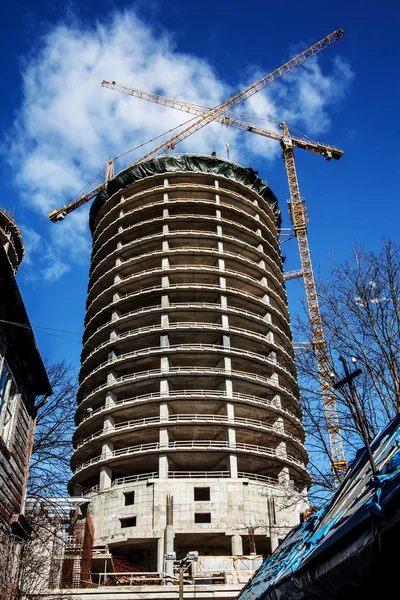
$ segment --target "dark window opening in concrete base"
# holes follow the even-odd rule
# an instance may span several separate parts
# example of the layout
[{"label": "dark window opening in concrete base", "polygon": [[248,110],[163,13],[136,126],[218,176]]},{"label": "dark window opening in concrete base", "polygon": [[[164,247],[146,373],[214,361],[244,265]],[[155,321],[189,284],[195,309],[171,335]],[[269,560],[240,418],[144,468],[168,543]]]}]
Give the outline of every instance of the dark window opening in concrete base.
[{"label": "dark window opening in concrete base", "polygon": [[131,492],[124,493],[124,504],[125,506],[132,505],[135,503],[135,492],[133,491]]},{"label": "dark window opening in concrete base", "polygon": [[135,527],[136,525],[136,520],[137,522],[136,515],[135,517],[123,518],[120,519],[121,527],[122,528]]},{"label": "dark window opening in concrete base", "polygon": [[211,523],[211,513],[195,513],[195,523]]},{"label": "dark window opening in concrete base", "polygon": [[195,487],[194,490],[194,500],[197,501],[210,501],[210,488],[208,487]]}]

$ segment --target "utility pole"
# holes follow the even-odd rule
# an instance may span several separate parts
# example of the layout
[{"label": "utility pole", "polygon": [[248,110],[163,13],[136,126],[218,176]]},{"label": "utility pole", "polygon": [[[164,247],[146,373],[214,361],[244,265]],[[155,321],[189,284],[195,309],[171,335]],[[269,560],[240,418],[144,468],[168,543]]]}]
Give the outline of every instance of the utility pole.
[{"label": "utility pole", "polygon": [[183,575],[184,569],[189,562],[193,562],[198,560],[198,555],[200,554],[196,551],[191,551],[180,561],[179,570],[179,600],[183,600]]},{"label": "utility pole", "polygon": [[[342,362],[346,376],[342,379],[333,385],[333,389],[338,389],[347,383],[349,387],[357,418],[361,431],[362,435],[369,457],[373,474],[376,475],[377,471],[374,460],[363,417],[358,401],[357,395],[353,381],[353,379],[362,373],[362,371],[359,367],[354,372],[350,373],[346,359],[342,355],[338,358]],[[357,361],[353,359],[355,363]]]}]

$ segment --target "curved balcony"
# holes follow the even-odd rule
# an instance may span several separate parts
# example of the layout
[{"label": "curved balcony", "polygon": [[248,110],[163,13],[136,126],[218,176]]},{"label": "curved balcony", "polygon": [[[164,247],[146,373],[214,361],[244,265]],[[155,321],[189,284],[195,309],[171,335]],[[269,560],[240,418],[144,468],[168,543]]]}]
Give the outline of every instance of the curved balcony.
[{"label": "curved balcony", "polygon": [[[267,206],[263,200],[259,197],[260,204],[257,207],[252,200],[235,191],[226,189],[222,185],[218,190],[213,186],[192,183],[188,184],[176,183],[175,185],[171,180],[171,185],[167,188],[159,186],[151,187],[140,192],[136,193],[131,196],[127,195],[121,204],[119,195],[110,198],[107,208],[103,215],[99,214],[93,234],[93,238],[97,242],[99,236],[105,231],[116,221],[115,213],[133,202],[135,206],[134,210],[141,210],[145,209],[153,204],[161,204],[161,201],[155,203],[153,202],[146,203],[141,205],[141,200],[146,197],[153,197],[166,192],[171,196],[168,203],[172,205],[180,199],[172,196],[177,193],[186,192],[207,191],[212,195],[210,199],[203,198],[183,197],[181,199],[182,204],[206,202],[213,206],[213,208],[217,207],[215,200],[216,192],[220,197],[220,202],[217,206],[229,209],[229,211],[243,211],[243,207],[248,210],[249,217],[254,219],[255,215],[267,221],[269,230],[277,232],[271,209]],[[232,200],[236,201],[239,206],[235,205]],[[151,181],[147,182],[151,185]]]},{"label": "curved balcony", "polygon": [[[96,329],[94,333],[84,341],[84,346],[82,354],[82,365],[86,367],[86,360],[100,349],[104,348],[111,344],[110,337],[110,329],[122,329],[115,339],[119,337],[133,335],[136,330],[140,336],[141,326],[133,330],[125,329],[131,322],[140,325],[143,317],[147,319],[151,316],[155,319],[163,312],[171,315],[175,312],[187,312],[192,315],[199,311],[205,311],[212,314],[219,314],[223,311],[220,303],[180,302],[178,303],[170,303],[166,308],[161,305],[147,306],[119,315],[117,319],[108,321]],[[227,307],[224,311],[230,318],[241,323],[250,321],[251,329],[229,325],[229,330],[234,333],[239,333],[244,336],[255,335],[265,343],[275,347],[285,353],[292,361],[293,353],[290,339],[284,332],[271,322],[267,323],[263,317],[249,310],[232,307]],[[177,321],[169,324],[167,328],[173,328],[179,325],[183,327],[196,327],[196,321]],[[264,332],[270,332],[282,339],[281,343],[268,341]],[[151,331],[162,329],[160,325],[153,325]],[[147,333],[148,328],[144,326],[143,331]],[[213,327],[218,327],[218,323],[213,323]]]},{"label": "curved balcony", "polygon": [[[112,286],[116,275],[123,278],[158,269],[162,258],[179,259],[182,255],[187,261],[190,256],[193,262],[185,264],[171,264],[171,268],[186,267],[198,268],[217,267],[194,261],[205,260],[212,258],[216,263],[218,259],[224,259],[227,264],[226,272],[234,272],[229,267],[230,263],[235,264],[242,269],[241,274],[257,281],[256,272],[259,278],[265,277],[275,285],[270,285],[276,295],[286,301],[287,297],[282,284],[282,278],[277,278],[274,273],[267,270],[255,261],[232,252],[222,251],[212,248],[184,246],[182,247],[140,254],[114,265],[109,269],[98,274],[95,280],[91,284],[89,281],[88,303],[93,295],[95,296],[105,289]],[[143,264],[149,264],[147,268],[143,270]]]},{"label": "curved balcony", "polygon": [[77,442],[75,449],[74,457],[75,463],[78,458],[81,450],[90,445],[94,447],[93,442],[100,443],[106,440],[116,440],[121,437],[123,442],[127,434],[131,434],[144,429],[156,428],[165,427],[164,428],[180,426],[185,427],[193,425],[213,426],[217,425],[221,427],[233,427],[237,430],[243,429],[250,432],[255,431],[267,434],[279,440],[290,441],[299,453],[306,460],[307,454],[301,441],[291,433],[259,420],[246,418],[237,417],[231,418],[226,415],[204,414],[184,414],[171,414],[166,418],[161,418],[160,416],[148,417],[120,422],[108,426],[107,429],[101,429]]},{"label": "curved balcony", "polygon": [[72,475],[72,482],[77,475],[83,471],[87,471],[86,475],[91,472],[97,471],[96,467],[103,465],[114,466],[130,457],[137,455],[166,454],[177,452],[216,452],[242,454],[249,454],[256,456],[272,458],[278,463],[292,468],[299,473],[300,477],[309,480],[310,478],[306,470],[305,464],[295,456],[280,454],[278,450],[274,448],[270,448],[258,445],[241,443],[231,444],[227,441],[203,440],[195,440],[185,441],[172,441],[164,445],[159,442],[141,444],[112,451],[95,457],[77,466]]},{"label": "curved balcony", "polygon": [[[113,256],[118,256],[125,251],[140,248],[140,250],[150,253],[161,250],[161,241],[167,237],[171,245],[181,239],[185,244],[188,238],[198,241],[208,240],[215,243],[222,241],[226,244],[231,244],[242,249],[251,254],[255,254],[261,259],[266,260],[274,272],[283,285],[283,274],[280,266],[280,254],[265,240],[261,243],[267,246],[268,252],[248,243],[245,241],[234,236],[208,231],[190,229],[181,231],[171,231],[167,234],[161,232],[153,235],[148,235],[123,243],[119,240],[120,234],[118,233],[107,240],[92,257],[91,266],[91,279],[97,271],[101,272],[101,268],[108,263]],[[268,253],[274,254],[276,260],[273,260]],[[100,257],[104,254],[103,258]]]},{"label": "curved balcony", "polygon": [[299,417],[294,413],[283,407],[275,401],[252,395],[234,392],[229,397],[225,391],[204,389],[190,390],[183,389],[169,391],[168,395],[164,395],[159,392],[147,393],[134,397],[117,400],[108,405],[103,405],[97,409],[87,413],[77,425],[75,435],[83,435],[83,431],[89,424],[99,420],[103,423],[104,417],[111,414],[117,415],[122,410],[128,410],[132,407],[140,407],[147,408],[152,403],[159,405],[161,401],[172,404],[176,401],[198,401],[211,403],[215,402],[228,401],[263,409],[277,417],[282,416],[294,426],[298,430],[300,439],[302,433],[304,434]]},{"label": "curved balcony", "polygon": [[[159,267],[153,269],[145,270],[127,276],[113,283],[108,288],[101,291],[96,295],[90,303],[88,298],[87,313],[97,304],[104,302],[107,295],[111,296],[117,291],[119,292],[127,287],[133,287],[137,288],[137,281],[145,282],[153,279],[159,279],[163,276],[178,274],[182,276],[199,275],[215,275],[218,277],[225,277],[227,282],[232,281],[230,289],[242,292],[242,288],[233,287],[232,283],[240,282],[251,290],[250,295],[261,301],[264,294],[268,294],[270,298],[268,306],[272,306],[279,311],[285,310],[286,306],[284,302],[270,286],[255,278],[245,274],[229,269],[222,270],[218,267],[186,264],[177,266]],[[190,284],[197,284],[190,279],[186,283]],[[206,281],[200,284],[206,286],[210,283]],[[260,295],[259,297],[253,292],[257,291]],[[170,286],[163,288],[165,292]]]},{"label": "curved balcony", "polygon": [[112,360],[108,360],[100,364],[89,373],[81,382],[80,389],[80,393],[84,392],[87,386],[90,388],[90,383],[92,379],[98,379],[97,375],[103,373],[105,377],[108,371],[112,371],[118,374],[118,369],[124,367],[126,363],[131,364],[132,359],[143,357],[157,358],[157,363],[161,355],[166,356],[182,353],[186,356],[190,355],[193,360],[197,354],[208,354],[228,356],[232,358],[237,357],[246,364],[248,359],[255,362],[255,369],[257,369],[257,363],[270,370],[269,377],[276,373],[295,386],[296,378],[284,367],[275,361],[269,358],[253,352],[238,348],[229,347],[229,349],[219,344],[203,344],[183,343],[162,347],[158,346],[152,347],[148,347],[135,351],[123,354]]},{"label": "curved balcony", "polygon": [[158,285],[142,288],[137,291],[118,296],[107,304],[102,306],[92,316],[88,310],[86,314],[85,333],[94,329],[96,330],[107,318],[107,313],[111,314],[113,310],[123,310],[123,304],[132,304],[132,300],[139,300],[143,301],[143,298],[156,295],[168,294],[170,295],[179,292],[180,298],[193,292],[197,297],[212,292],[219,296],[223,294],[228,296],[228,311],[230,306],[230,302],[234,300],[246,302],[246,306],[250,306],[261,313],[263,317],[268,313],[272,315],[280,324],[280,329],[286,330],[286,337],[291,338],[291,332],[288,317],[272,305],[263,302],[261,298],[250,293],[237,288],[223,287],[217,284],[193,283],[175,283],[165,287]]},{"label": "curved balcony", "polygon": [[94,399],[110,389],[116,393],[124,388],[128,388],[134,383],[143,380],[166,378],[177,378],[199,376],[213,377],[221,379],[227,378],[247,381],[250,387],[253,384],[261,384],[266,390],[272,394],[280,394],[292,402],[294,406],[299,406],[297,397],[292,391],[268,378],[252,372],[245,372],[216,367],[181,366],[179,367],[171,367],[167,370],[159,369],[155,369],[134,373],[116,378],[109,382],[106,382],[92,390],[89,394],[82,398],[78,408],[78,411],[85,407],[89,406]]}]

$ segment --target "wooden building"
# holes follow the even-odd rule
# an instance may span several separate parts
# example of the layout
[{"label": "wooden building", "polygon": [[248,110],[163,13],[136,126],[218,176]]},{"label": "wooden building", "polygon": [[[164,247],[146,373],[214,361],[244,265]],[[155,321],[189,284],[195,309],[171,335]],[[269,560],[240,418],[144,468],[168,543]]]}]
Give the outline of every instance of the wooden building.
[{"label": "wooden building", "polygon": [[12,597],[12,583],[15,578],[17,559],[21,543],[30,533],[30,526],[24,515],[24,505],[37,408],[38,403],[51,394],[51,387],[33,333],[15,277],[15,272],[23,255],[22,242],[19,231],[9,216],[0,210],[0,304],[0,597],[6,599]]}]

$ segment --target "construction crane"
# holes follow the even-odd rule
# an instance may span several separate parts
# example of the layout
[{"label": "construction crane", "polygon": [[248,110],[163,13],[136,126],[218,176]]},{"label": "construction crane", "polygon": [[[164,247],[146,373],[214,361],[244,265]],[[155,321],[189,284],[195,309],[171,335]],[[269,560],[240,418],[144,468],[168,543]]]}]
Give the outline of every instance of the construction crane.
[{"label": "construction crane", "polygon": [[[194,104],[170,98],[157,94],[145,91],[138,88],[113,81],[107,80],[102,80],[102,86],[106,88],[168,107],[195,115],[200,115],[205,113],[209,108]],[[224,115],[216,118],[215,120],[226,126],[230,126],[243,131],[247,131],[282,142],[284,134],[233,118],[231,116]],[[332,146],[292,136],[291,139],[293,146],[301,148],[325,157],[328,161],[333,159],[339,160],[343,154],[343,150]]]},{"label": "construction crane", "polygon": [[290,191],[289,212],[295,235],[297,239],[307,302],[312,333],[313,346],[316,358],[321,387],[330,444],[332,466],[334,474],[336,480],[340,481],[347,470],[348,464],[345,458],[336,403],[330,374],[331,370],[318,300],[316,286],[313,272],[306,225],[307,221],[307,213],[304,198],[301,198],[295,164],[293,146],[289,131],[286,124],[282,122],[283,137],[281,143]]},{"label": "construction crane", "polygon": [[[310,320],[312,331],[313,343],[319,373],[331,450],[332,466],[336,479],[340,480],[347,468],[341,436],[337,411],[330,375],[330,367],[313,272],[306,228],[307,212],[304,200],[300,196],[299,186],[296,171],[293,148],[298,147],[323,156],[329,161],[333,158],[338,160],[343,155],[343,151],[334,147],[319,143],[292,137],[286,124],[281,122],[282,133],[272,131],[226,116],[221,116],[216,119],[222,124],[277,140],[281,144],[288,180],[290,193],[289,212],[295,236],[298,242],[301,266],[300,270],[287,272],[284,279],[288,280],[303,277]],[[197,105],[166,97],[113,81],[103,80],[102,86],[122,93],[196,115],[199,115],[210,109]]]},{"label": "construction crane", "polygon": [[[127,167],[129,168],[148,158],[157,156],[171,149],[175,148],[177,144],[191,135],[209,123],[220,117],[248,98],[272,83],[284,75],[311,58],[339,39],[344,36],[344,31],[340,29],[333,32],[280,67],[245,89],[231,98],[211,109],[206,110],[203,114],[188,127],[172,137]],[[96,196],[104,187],[107,184],[107,180],[89,192],[61,208],[50,212],[49,217],[51,221],[56,222],[65,218],[65,216],[86,203]],[[107,173],[111,172],[108,168]]]},{"label": "construction crane", "polygon": [[[309,249],[306,226],[307,216],[304,200],[300,196],[294,160],[293,147],[299,147],[323,156],[328,160],[333,158],[338,159],[344,154],[340,149],[325,145],[292,137],[285,123],[281,123],[282,134],[264,129],[226,116],[226,113],[252,95],[256,93],[344,36],[343,30],[336,30],[271,73],[233,97],[213,108],[205,108],[171,99],[113,82],[103,81],[102,85],[123,92],[200,116],[195,122],[130,165],[129,168],[150,157],[154,157],[174,148],[181,141],[210,122],[217,120],[228,125],[280,141],[288,177],[290,193],[289,210],[293,225],[294,233],[298,240],[301,264],[301,271],[294,272],[292,278],[303,275],[312,331],[313,341],[321,384],[332,458],[332,466],[336,479],[340,479],[347,468],[340,432],[337,410],[329,375],[329,365],[326,342],[324,337]],[[107,168],[106,181],[90,192],[58,210],[50,212],[49,217],[53,222],[61,220],[68,214],[97,195],[110,179],[114,177],[113,160],[109,160]]]}]

